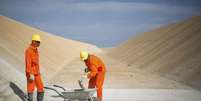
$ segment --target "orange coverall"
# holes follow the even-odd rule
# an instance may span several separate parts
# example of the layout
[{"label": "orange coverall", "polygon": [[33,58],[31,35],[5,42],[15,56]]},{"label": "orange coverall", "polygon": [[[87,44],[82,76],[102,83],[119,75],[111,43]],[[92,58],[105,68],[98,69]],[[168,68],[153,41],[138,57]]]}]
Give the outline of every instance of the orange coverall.
[{"label": "orange coverall", "polygon": [[[33,93],[34,91],[35,85],[36,85],[38,93],[39,92],[44,92],[44,90],[43,81],[42,83],[39,67],[39,56],[37,48],[34,47],[30,45],[26,50],[25,55],[26,71],[25,69],[27,80],[27,89],[28,93]],[[28,78],[30,78],[30,74],[33,74],[34,75],[34,79],[33,81]]]},{"label": "orange coverall", "polygon": [[86,76],[90,79],[89,82],[88,88],[95,88],[96,86],[97,90],[97,95],[98,99],[102,100],[102,88],[104,81],[106,69],[104,64],[101,60],[101,59],[94,55],[90,55],[88,59],[85,62],[85,63],[88,68],[90,73]]}]

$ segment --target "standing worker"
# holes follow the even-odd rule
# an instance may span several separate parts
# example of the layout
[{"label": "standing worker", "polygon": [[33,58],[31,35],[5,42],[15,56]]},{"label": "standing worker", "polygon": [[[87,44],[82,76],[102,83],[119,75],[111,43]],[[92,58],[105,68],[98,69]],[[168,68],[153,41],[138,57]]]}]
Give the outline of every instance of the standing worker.
[{"label": "standing worker", "polygon": [[27,80],[27,87],[28,97],[28,101],[33,101],[33,93],[36,85],[37,91],[37,101],[43,101],[44,92],[44,88],[43,83],[41,77],[39,63],[39,58],[38,47],[40,46],[41,38],[40,40],[40,35],[34,34],[32,37],[32,41],[29,47],[26,50],[25,55],[26,71],[25,69]]},{"label": "standing worker", "polygon": [[90,54],[89,53],[85,51],[81,51],[80,54],[80,59],[85,62],[85,64],[87,67],[88,71],[87,75],[82,76],[85,78],[89,78],[90,79],[89,82],[88,88],[95,88],[96,86],[97,90],[97,95],[98,101],[102,101],[102,89],[104,81],[106,69],[104,64],[101,59],[94,55]]}]

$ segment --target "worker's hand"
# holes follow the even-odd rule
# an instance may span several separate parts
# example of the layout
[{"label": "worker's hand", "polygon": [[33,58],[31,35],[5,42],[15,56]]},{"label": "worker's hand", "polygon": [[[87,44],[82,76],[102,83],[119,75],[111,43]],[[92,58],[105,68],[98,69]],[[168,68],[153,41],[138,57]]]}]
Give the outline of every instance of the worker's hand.
[{"label": "worker's hand", "polygon": [[83,79],[87,79],[87,75],[83,75],[82,77]]},{"label": "worker's hand", "polygon": [[33,81],[34,79],[34,75],[32,74],[30,74],[29,80]]}]

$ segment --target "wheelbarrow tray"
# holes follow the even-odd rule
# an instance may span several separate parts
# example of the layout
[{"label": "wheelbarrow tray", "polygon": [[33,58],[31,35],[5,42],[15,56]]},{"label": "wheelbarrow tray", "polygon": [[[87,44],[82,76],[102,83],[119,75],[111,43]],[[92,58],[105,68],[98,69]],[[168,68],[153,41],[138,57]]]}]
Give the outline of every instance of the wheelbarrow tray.
[{"label": "wheelbarrow tray", "polygon": [[71,99],[84,100],[92,98],[94,94],[96,91],[96,89],[71,89],[73,90],[69,90],[61,92],[63,95],[64,99]]}]

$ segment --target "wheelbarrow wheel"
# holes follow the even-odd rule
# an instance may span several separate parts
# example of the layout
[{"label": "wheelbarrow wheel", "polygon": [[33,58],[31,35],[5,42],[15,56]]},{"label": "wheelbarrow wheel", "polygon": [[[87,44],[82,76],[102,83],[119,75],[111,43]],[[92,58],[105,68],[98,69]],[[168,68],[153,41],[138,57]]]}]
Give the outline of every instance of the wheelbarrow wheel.
[{"label": "wheelbarrow wheel", "polygon": [[89,101],[98,101],[96,97],[92,97],[87,100]]}]

